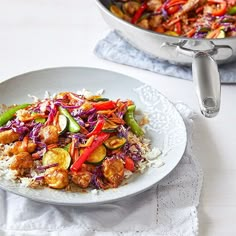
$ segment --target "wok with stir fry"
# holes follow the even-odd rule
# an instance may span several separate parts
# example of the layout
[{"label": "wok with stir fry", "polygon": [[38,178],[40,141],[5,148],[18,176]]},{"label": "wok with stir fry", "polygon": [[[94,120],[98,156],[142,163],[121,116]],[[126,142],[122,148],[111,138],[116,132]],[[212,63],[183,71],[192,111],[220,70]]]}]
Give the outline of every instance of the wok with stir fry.
[{"label": "wok with stir fry", "polygon": [[235,41],[236,23],[235,25],[236,15],[236,0],[225,1],[221,0],[139,0],[135,1],[127,0],[95,0],[104,19],[117,33],[123,39],[130,43],[133,47],[146,53],[155,59],[179,65],[192,66],[192,76],[201,112],[206,117],[210,118],[216,116],[220,109],[220,99],[221,95],[220,91],[220,76],[217,65],[235,61],[236,57],[236,45]]},{"label": "wok with stir fry", "polygon": [[[37,100],[31,104],[24,104],[12,107],[5,112],[0,117],[0,171],[6,164],[6,169],[10,171],[13,179],[18,182],[27,179],[29,180],[29,187],[40,187],[44,186],[56,189],[65,189],[69,190],[74,186],[84,189],[88,188],[97,189],[103,189],[116,188],[122,184],[127,174],[131,175],[140,171],[148,162],[144,155],[151,151],[150,146],[150,142],[144,138],[144,132],[141,126],[137,122],[135,116],[135,105],[133,101],[120,99],[112,100],[105,98],[100,95],[92,95],[89,93],[84,93],[62,92],[57,94],[53,97],[49,97],[41,100]],[[147,118],[141,120],[143,125],[147,124]],[[3,178],[7,172],[5,170],[2,173]]]},{"label": "wok with stir fry", "polygon": [[207,39],[218,38],[232,37],[236,36],[236,0],[157,0],[136,0],[138,1],[130,0],[113,0],[109,10],[116,16],[144,29],[151,30],[155,32],[172,36],[178,36],[192,38],[209,38]]}]

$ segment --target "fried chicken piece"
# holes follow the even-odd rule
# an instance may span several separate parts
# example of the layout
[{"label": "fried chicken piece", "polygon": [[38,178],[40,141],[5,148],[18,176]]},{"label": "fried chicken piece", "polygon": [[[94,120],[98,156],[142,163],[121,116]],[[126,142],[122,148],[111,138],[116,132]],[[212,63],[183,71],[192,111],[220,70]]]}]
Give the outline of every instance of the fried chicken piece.
[{"label": "fried chicken piece", "polygon": [[12,130],[8,130],[0,132],[0,143],[3,144],[9,144],[14,142],[15,141],[19,139],[20,135]]},{"label": "fried chicken piece", "polygon": [[68,172],[67,170],[59,167],[50,167],[52,168],[48,168],[45,172],[44,178],[46,185],[47,183],[49,187],[57,189],[61,189],[67,187],[69,183]]}]

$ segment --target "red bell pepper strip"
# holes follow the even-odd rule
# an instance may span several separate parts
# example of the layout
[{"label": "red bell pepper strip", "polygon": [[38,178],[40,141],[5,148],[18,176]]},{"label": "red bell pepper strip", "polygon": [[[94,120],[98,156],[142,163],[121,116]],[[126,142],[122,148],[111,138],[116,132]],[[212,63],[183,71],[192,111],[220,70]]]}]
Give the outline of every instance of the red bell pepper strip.
[{"label": "red bell pepper strip", "polygon": [[116,107],[116,103],[114,101],[110,100],[108,101],[98,102],[92,103],[92,106],[97,110],[107,110],[114,109]]},{"label": "red bell pepper strip", "polygon": [[142,15],[145,10],[146,10],[148,6],[146,2],[144,2],[136,12],[131,20],[132,25],[133,24],[136,24],[139,19]]},{"label": "red bell pepper strip", "polygon": [[178,5],[182,5],[186,3],[188,1],[186,0],[172,0],[167,3],[165,8],[168,9],[170,7]]},{"label": "red bell pepper strip", "polygon": [[126,156],[125,159],[125,166],[124,164],[125,168],[126,169],[133,172],[135,169],[135,165],[133,160],[128,156]]},{"label": "red bell pepper strip", "polygon": [[216,4],[220,4],[220,5],[219,9],[213,10],[211,14],[214,16],[220,16],[224,15],[227,11],[227,2],[224,0],[208,0],[208,3]]},{"label": "red bell pepper strip", "polygon": [[181,35],[182,31],[181,27],[182,29],[181,23],[179,20],[176,24],[176,33],[180,35]]},{"label": "red bell pepper strip", "polygon": [[171,15],[177,12],[180,8],[178,5],[174,5],[176,6],[172,6],[166,9],[166,12],[169,14],[167,15]]},{"label": "red bell pepper strip", "polygon": [[179,10],[180,10],[180,5],[182,5],[186,3],[188,1],[186,0],[172,0],[168,2],[167,3],[165,6],[165,10],[167,11],[168,15],[171,15],[175,13]]},{"label": "red bell pepper strip", "polygon": [[86,135],[87,137],[91,137],[92,135],[96,135],[100,133],[102,129],[105,122],[105,119],[103,118],[99,118],[94,128],[91,132]]},{"label": "red bell pepper strip", "polygon": [[98,146],[102,145],[103,142],[109,138],[110,134],[109,133],[105,133],[101,132],[94,140],[90,147],[85,148],[83,152],[75,162],[71,165],[70,170],[75,172],[79,170],[80,169],[82,165],[87,159],[91,154]]}]

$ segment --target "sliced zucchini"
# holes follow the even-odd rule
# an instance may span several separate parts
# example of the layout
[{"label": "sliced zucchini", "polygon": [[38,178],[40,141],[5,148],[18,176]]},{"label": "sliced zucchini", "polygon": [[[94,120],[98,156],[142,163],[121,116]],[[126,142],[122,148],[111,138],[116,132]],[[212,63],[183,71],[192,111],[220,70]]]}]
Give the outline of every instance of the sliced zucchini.
[{"label": "sliced zucchini", "polygon": [[225,32],[222,30],[221,29],[217,37],[218,38],[225,38]]},{"label": "sliced zucchini", "polygon": [[46,166],[51,164],[58,163],[58,166],[62,168],[67,169],[69,168],[71,162],[71,158],[69,154],[65,149],[61,148],[53,148],[49,150],[44,154],[42,161],[43,165]]},{"label": "sliced zucchini", "polygon": [[104,144],[107,148],[112,150],[117,149],[123,146],[126,142],[127,141],[126,138],[123,137],[113,136],[111,137],[104,142]]},{"label": "sliced zucchini", "polygon": [[[93,164],[100,164],[106,156],[106,147],[104,145],[100,145],[100,146],[96,148],[93,152],[88,158],[86,161],[86,163]],[[83,152],[82,150],[81,152]]]},{"label": "sliced zucchini", "polygon": [[109,120],[105,120],[105,122],[103,126],[102,131],[105,132],[110,133],[115,132],[118,127],[118,125],[113,122]]},{"label": "sliced zucchini", "polygon": [[64,115],[60,114],[58,118],[58,124],[60,128],[59,134],[60,134],[64,133],[67,129],[68,125],[68,118]]}]

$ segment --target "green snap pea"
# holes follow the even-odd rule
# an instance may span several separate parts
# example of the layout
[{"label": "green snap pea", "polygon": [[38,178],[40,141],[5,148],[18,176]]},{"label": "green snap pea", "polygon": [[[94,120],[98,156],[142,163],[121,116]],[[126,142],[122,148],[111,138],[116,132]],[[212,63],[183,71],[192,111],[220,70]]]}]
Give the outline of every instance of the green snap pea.
[{"label": "green snap pea", "polygon": [[0,126],[2,126],[6,124],[7,122],[13,118],[16,112],[17,111],[21,109],[23,109],[29,106],[31,104],[20,104],[22,105],[18,105],[13,107],[9,109],[5,112],[0,115]]},{"label": "green snap pea", "polygon": [[68,130],[73,133],[76,133],[80,131],[80,127],[76,120],[74,119],[68,111],[68,110],[62,107],[59,107],[59,110],[61,114],[68,118],[69,123],[68,126]]},{"label": "green snap pea", "polygon": [[124,119],[126,123],[131,129],[132,132],[138,136],[142,136],[144,133],[142,129],[139,125],[135,119],[134,114],[136,106],[135,105],[131,105],[129,106],[128,106],[127,110],[124,116]]}]

